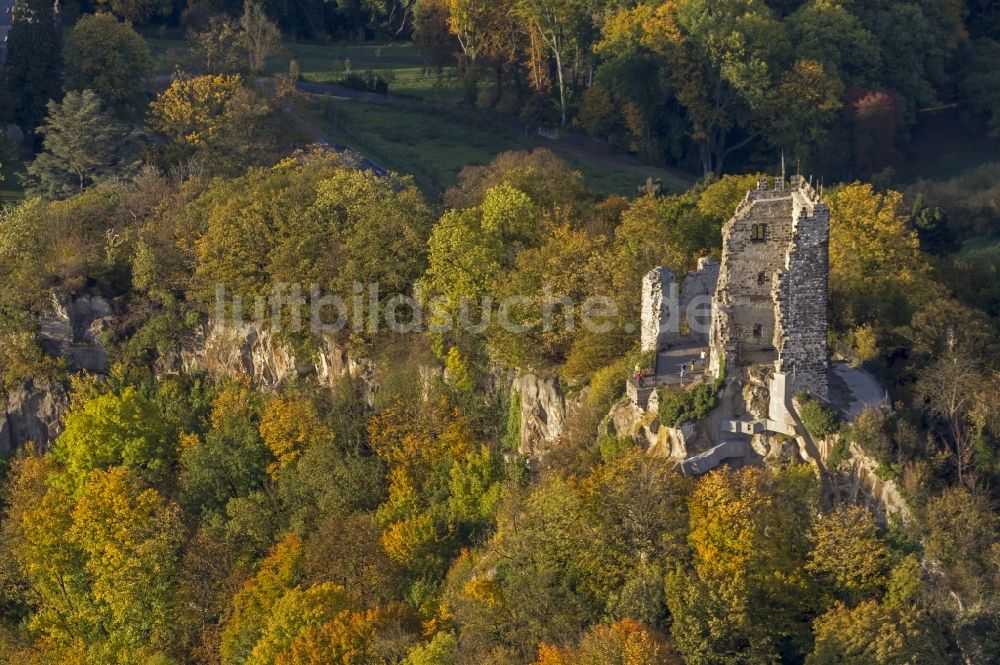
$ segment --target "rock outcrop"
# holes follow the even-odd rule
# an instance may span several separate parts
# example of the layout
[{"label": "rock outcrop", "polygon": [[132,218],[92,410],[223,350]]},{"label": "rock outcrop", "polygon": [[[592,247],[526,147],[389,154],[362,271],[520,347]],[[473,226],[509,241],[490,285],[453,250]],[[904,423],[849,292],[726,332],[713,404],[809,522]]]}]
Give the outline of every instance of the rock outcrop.
[{"label": "rock outcrop", "polygon": [[[835,499],[842,502],[863,504],[873,511],[883,522],[892,517],[896,517],[908,523],[912,516],[909,506],[898,486],[893,480],[880,477],[878,472],[881,464],[855,443],[851,443],[849,447],[850,457],[830,470],[831,488]],[[840,435],[832,435],[820,443],[822,457],[825,464]]]},{"label": "rock outcrop", "polygon": [[86,295],[75,297],[53,294],[49,311],[42,316],[39,325],[39,335],[43,349],[51,355],[65,360],[69,369],[73,371],[85,371],[102,374],[108,371],[108,353],[102,342],[102,336],[111,327],[114,314],[111,304],[102,297]]},{"label": "rock outcrop", "polygon": [[631,438],[645,449],[657,445],[661,428],[655,412],[647,412],[628,399],[623,399],[614,405],[608,415],[606,422],[606,431],[610,434]]},{"label": "rock outcrop", "polygon": [[561,389],[557,378],[543,378],[530,373],[514,380],[511,388],[520,394],[521,404],[520,435],[519,453],[537,459],[557,446],[564,433],[567,420],[578,407],[583,397],[582,393],[574,398],[568,398]]},{"label": "rock outcrop", "polygon": [[9,454],[30,442],[44,449],[61,433],[62,418],[68,406],[67,394],[59,384],[37,383],[29,381],[10,392],[7,396],[6,402],[2,403],[3,411],[0,415],[0,453]]},{"label": "rock outcrop", "polygon": [[[321,385],[333,388],[342,380],[349,377],[361,381],[369,403],[377,388],[373,362],[354,358],[344,346],[331,337],[321,339],[319,348],[309,360],[299,360],[281,340],[268,330],[251,323],[238,325],[208,326],[187,340],[179,352],[165,356],[159,363],[159,370],[168,373],[186,373],[202,371],[219,378],[248,378],[254,385],[264,388],[275,388],[291,380],[308,377]],[[434,368],[420,368],[422,381],[429,380],[423,375],[435,373]]]}]

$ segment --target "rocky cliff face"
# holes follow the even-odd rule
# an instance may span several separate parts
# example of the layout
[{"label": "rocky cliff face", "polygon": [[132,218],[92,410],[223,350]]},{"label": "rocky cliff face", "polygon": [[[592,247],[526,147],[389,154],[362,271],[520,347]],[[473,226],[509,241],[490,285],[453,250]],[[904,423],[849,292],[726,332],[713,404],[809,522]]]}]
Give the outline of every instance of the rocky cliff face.
[{"label": "rocky cliff face", "polygon": [[5,402],[0,402],[2,409],[0,413],[0,453],[9,454],[30,442],[44,449],[61,432],[61,422],[68,405],[68,400],[64,389],[59,384],[39,384],[29,381],[9,393]]},{"label": "rocky cliff face", "polygon": [[[890,517],[897,517],[907,523],[911,518],[911,511],[899,488],[893,480],[880,478],[878,474],[879,463],[853,442],[850,446],[850,457],[830,472],[831,486],[835,499],[849,503],[859,503],[867,506],[884,521]],[[824,465],[838,440],[839,435],[833,435],[818,443]]]},{"label": "rocky cliff face", "polygon": [[105,373],[108,368],[108,353],[102,342],[102,335],[111,327],[114,314],[112,305],[102,297],[86,295],[77,297],[53,294],[49,311],[40,318],[39,335],[44,350],[51,355],[65,359],[70,370],[77,371],[82,370],[94,373]]},{"label": "rocky cliff face", "polygon": [[557,446],[563,434],[568,420],[579,406],[582,394],[570,399],[562,391],[556,378],[543,378],[532,374],[528,374],[514,380],[511,389],[519,392],[521,399],[520,440],[519,453],[537,459]]},{"label": "rocky cliff face", "polygon": [[159,365],[160,371],[169,373],[202,371],[219,378],[248,377],[254,385],[264,388],[275,388],[288,381],[299,378],[309,378],[324,386],[335,387],[339,381],[347,377],[359,380],[363,383],[369,400],[377,389],[373,363],[352,357],[348,350],[332,338],[323,338],[315,356],[307,360],[300,360],[271,332],[254,324],[229,325],[223,326],[208,326],[187,340],[180,352],[161,358]]},{"label": "rocky cliff face", "polygon": [[661,427],[655,411],[649,412],[640,408],[628,399],[623,399],[614,405],[608,415],[605,426],[609,434],[631,438],[644,448],[654,447],[661,438],[661,432],[666,429]]},{"label": "rocky cliff face", "polygon": [[[39,337],[42,347],[48,354],[63,359],[69,371],[84,371],[101,374],[108,371],[108,354],[101,337],[112,325],[114,311],[110,302],[98,296],[85,295],[76,297],[53,293],[49,309],[39,320]],[[9,392],[5,401],[0,400],[0,451],[8,454],[30,442],[44,449],[61,432],[61,422],[68,405],[68,399],[64,387],[56,382],[42,382],[28,381]]]}]

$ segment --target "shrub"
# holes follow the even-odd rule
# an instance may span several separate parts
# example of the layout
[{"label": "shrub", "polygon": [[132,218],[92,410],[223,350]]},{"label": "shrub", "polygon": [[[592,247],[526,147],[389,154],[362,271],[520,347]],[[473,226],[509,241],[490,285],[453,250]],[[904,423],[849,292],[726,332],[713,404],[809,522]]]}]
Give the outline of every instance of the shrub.
[{"label": "shrub", "polygon": [[836,413],[817,400],[807,399],[801,402],[799,409],[799,415],[808,432],[815,438],[823,438],[837,431],[839,426],[839,419]]},{"label": "shrub", "polygon": [[671,387],[664,387],[660,395],[659,408],[659,417],[662,424],[671,427],[676,427],[687,421],[703,419],[718,405],[718,385],[702,383],[695,385],[688,389]]},{"label": "shrub", "polygon": [[355,73],[350,73],[336,84],[361,92],[370,92],[378,94],[388,94],[389,90],[389,83],[382,75],[377,75],[371,71],[367,71],[363,74]]},{"label": "shrub", "polygon": [[827,460],[827,467],[831,470],[836,470],[839,466],[850,458],[850,446],[847,437],[840,437],[833,447]]}]

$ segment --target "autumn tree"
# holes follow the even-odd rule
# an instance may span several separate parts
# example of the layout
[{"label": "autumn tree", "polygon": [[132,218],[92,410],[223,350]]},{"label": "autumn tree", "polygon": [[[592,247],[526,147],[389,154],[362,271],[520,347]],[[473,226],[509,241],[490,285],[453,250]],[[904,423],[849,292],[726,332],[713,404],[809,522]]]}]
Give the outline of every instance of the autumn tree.
[{"label": "autumn tree", "polygon": [[272,547],[256,574],[246,582],[232,600],[232,612],[223,628],[220,650],[221,660],[225,664],[245,663],[266,630],[269,618],[274,607],[289,591],[297,587],[302,578],[302,540],[297,536],[290,534]]},{"label": "autumn tree", "polygon": [[[606,238],[594,237],[565,225],[553,228],[538,247],[529,249],[518,255],[514,268],[497,295],[503,302],[497,313],[497,321],[490,329],[489,340],[495,359],[506,366],[547,370],[564,361],[572,351],[573,344],[584,337],[588,327],[580,319],[585,312],[592,317],[595,331],[608,335],[619,333],[623,328],[615,321],[618,313],[609,303],[614,301],[606,288],[606,275],[611,271],[607,263]],[[607,350],[609,360],[616,351],[613,346]]]},{"label": "autumn tree", "polygon": [[792,467],[776,474],[752,469],[708,474],[699,481],[690,500],[692,571],[671,573],[667,582],[667,600],[674,621],[671,630],[676,646],[689,664],[713,663],[730,659],[748,663],[772,663],[781,652],[804,653],[810,642],[808,618],[814,604],[812,584],[802,567],[810,547],[806,535],[815,496],[815,480],[809,467]]},{"label": "autumn tree", "polygon": [[814,651],[805,659],[806,665],[830,665],[847,662],[863,665],[887,665],[899,663],[912,663],[916,665],[927,665],[948,662],[945,639],[931,617],[923,611],[913,607],[887,607],[869,599],[852,609],[840,604],[817,619],[815,624],[816,640]]},{"label": "autumn tree", "polygon": [[163,655],[171,644],[169,630],[173,589],[176,583],[177,553],[184,535],[178,508],[154,490],[146,488],[137,475],[124,466],[90,472],[75,499],[52,486],[40,501],[32,505],[15,507],[21,522],[12,526],[15,556],[39,603],[31,621],[31,633],[40,649],[56,660],[79,662],[121,662],[126,656],[146,658]]},{"label": "autumn tree", "polygon": [[876,322],[885,326],[905,325],[921,302],[939,292],[940,288],[929,279],[930,266],[920,251],[918,237],[908,223],[902,209],[902,195],[897,192],[876,193],[869,184],[854,183],[837,189],[829,195],[830,219],[830,286],[835,329],[843,330],[869,322]]},{"label": "autumn tree", "polygon": [[540,646],[539,656],[533,665],[571,665],[582,663],[589,665],[680,665],[681,661],[673,651],[666,639],[656,631],[638,621],[627,619],[609,625],[598,625],[586,632],[578,647],[560,648],[547,645]]},{"label": "autumn tree", "polygon": [[238,75],[208,75],[187,79],[177,80],[151,104],[151,127],[166,136],[170,142],[165,157],[172,162],[196,156],[203,158],[211,168],[223,171],[235,170],[269,153],[270,140],[264,128],[266,118],[272,111],[269,100],[261,93],[251,87]]},{"label": "autumn tree", "polygon": [[873,515],[865,508],[858,506],[842,506],[831,512],[817,516],[810,537],[812,548],[807,569],[821,579],[825,587],[843,601],[851,604],[880,595],[888,582],[889,552],[879,535]]},{"label": "autumn tree", "polygon": [[245,0],[244,9],[240,22],[244,40],[249,58],[250,71],[256,74],[261,73],[268,59],[281,39],[281,33],[279,29],[268,17],[261,2],[257,0]]},{"label": "autumn tree", "polygon": [[275,459],[268,469],[273,477],[279,470],[293,462],[309,449],[333,438],[334,434],[322,421],[314,406],[306,397],[274,397],[269,401],[261,419],[260,430],[261,437]]},{"label": "autumn tree", "polygon": [[578,42],[586,35],[589,18],[587,4],[579,0],[517,0],[514,6],[516,12],[526,20],[541,38],[554,58],[562,124],[566,126],[568,119],[567,87],[565,79],[566,59],[570,48],[583,46]]}]

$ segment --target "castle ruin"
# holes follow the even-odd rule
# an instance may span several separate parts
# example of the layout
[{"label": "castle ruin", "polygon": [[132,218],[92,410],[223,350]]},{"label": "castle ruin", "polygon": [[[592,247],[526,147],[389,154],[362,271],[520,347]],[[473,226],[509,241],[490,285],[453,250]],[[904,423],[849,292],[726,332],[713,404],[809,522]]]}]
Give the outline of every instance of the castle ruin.
[{"label": "castle ruin", "polygon": [[747,364],[771,365],[786,394],[803,391],[824,399],[829,398],[827,344],[829,211],[814,188],[801,176],[792,176],[788,189],[783,179],[776,179],[772,186],[767,178],[761,178],[756,188],[749,192],[723,230],[722,264],[712,304],[712,323],[710,333],[710,373],[718,377],[725,369]]}]

